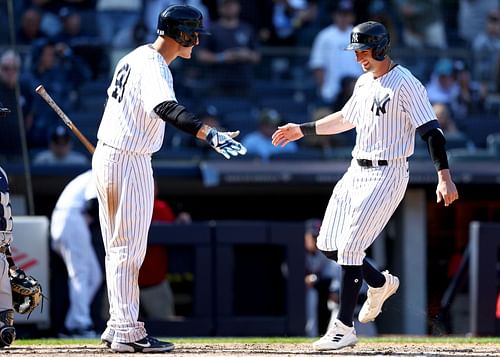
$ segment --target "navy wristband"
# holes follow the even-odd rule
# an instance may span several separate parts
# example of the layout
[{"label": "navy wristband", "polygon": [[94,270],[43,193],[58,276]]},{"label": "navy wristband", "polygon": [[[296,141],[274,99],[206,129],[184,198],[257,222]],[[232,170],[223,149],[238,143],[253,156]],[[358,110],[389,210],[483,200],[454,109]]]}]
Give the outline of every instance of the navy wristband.
[{"label": "navy wristband", "polygon": [[314,122],[307,122],[299,125],[300,128],[304,136],[310,136],[317,135],[316,130],[316,123]]}]

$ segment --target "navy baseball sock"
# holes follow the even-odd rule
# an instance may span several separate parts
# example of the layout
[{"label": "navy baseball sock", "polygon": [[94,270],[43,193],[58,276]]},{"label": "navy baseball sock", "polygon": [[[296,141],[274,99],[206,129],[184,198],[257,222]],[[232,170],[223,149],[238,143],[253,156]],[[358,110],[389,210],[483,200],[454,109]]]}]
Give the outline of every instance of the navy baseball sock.
[{"label": "navy baseball sock", "polygon": [[354,311],[357,304],[359,291],[362,285],[363,275],[362,266],[346,266],[342,265],[342,282],[340,294],[340,305],[337,319],[347,326],[352,327]]},{"label": "navy baseball sock", "polygon": [[363,275],[363,277],[367,283],[370,287],[378,288],[383,286],[384,285],[386,280],[383,274],[377,269],[365,258],[363,261],[362,269]]}]

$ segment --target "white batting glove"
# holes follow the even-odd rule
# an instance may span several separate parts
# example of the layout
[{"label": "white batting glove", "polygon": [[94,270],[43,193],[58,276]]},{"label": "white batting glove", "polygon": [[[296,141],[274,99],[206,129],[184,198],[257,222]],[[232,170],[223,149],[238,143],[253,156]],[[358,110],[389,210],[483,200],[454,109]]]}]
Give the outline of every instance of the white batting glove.
[{"label": "white batting glove", "polygon": [[227,159],[231,159],[231,156],[246,155],[247,150],[242,144],[233,139],[235,137],[239,134],[239,131],[233,132],[218,132],[215,128],[211,128],[206,136],[206,140],[211,147]]}]

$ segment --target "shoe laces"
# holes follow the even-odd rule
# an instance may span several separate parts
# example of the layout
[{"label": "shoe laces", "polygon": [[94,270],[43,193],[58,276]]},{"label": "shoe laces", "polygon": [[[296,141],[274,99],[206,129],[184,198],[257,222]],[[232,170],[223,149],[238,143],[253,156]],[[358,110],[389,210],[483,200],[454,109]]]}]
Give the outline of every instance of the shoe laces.
[{"label": "shoe laces", "polygon": [[341,335],[345,335],[344,330],[335,320],[334,324],[331,329],[328,330],[324,336],[325,337],[335,337],[340,334]]},{"label": "shoe laces", "polygon": [[378,292],[372,291],[369,290],[367,293],[366,306],[367,304],[368,309],[373,309],[375,307],[372,303],[374,299],[374,296],[376,296]]}]

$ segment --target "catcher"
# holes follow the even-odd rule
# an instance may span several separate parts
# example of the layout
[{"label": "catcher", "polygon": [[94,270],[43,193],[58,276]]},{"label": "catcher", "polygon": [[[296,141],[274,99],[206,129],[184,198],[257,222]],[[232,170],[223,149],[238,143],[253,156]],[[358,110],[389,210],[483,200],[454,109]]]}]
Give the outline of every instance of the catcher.
[{"label": "catcher", "polygon": [[[37,280],[30,276],[27,276],[25,272],[16,266],[12,258],[10,250],[10,244],[13,238],[12,233],[13,224],[9,194],[9,189],[7,176],[4,170],[0,166],[0,348],[11,345],[17,335],[13,325],[14,315],[14,310],[19,313],[24,314],[29,314],[39,305],[42,299],[42,290],[40,285]],[[10,111],[2,106],[0,102],[0,118],[6,116]]]}]

